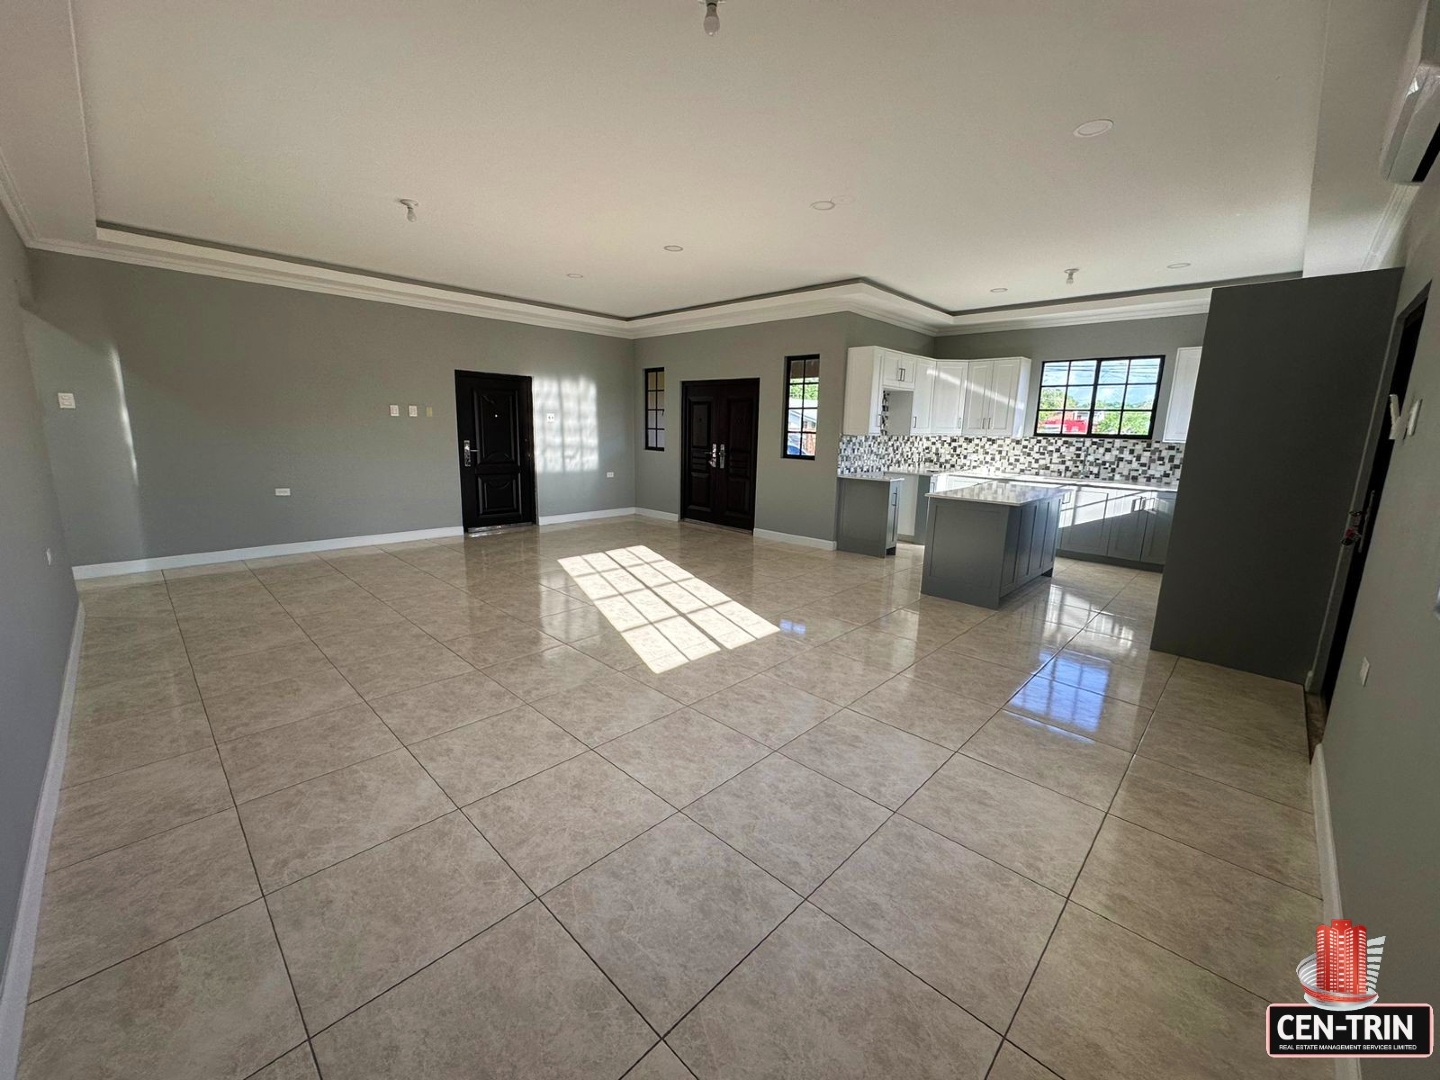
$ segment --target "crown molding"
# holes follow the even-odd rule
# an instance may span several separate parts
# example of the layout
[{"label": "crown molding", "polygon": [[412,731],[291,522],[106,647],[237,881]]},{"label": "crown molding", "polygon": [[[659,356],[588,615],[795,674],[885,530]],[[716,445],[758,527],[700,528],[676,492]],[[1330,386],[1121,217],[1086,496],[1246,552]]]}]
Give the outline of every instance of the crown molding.
[{"label": "crown molding", "polygon": [[1145,298],[1135,298],[1122,301],[1049,307],[1041,306],[1004,312],[990,312],[956,315],[953,328],[937,332],[937,336],[946,337],[1011,330],[1030,329],[1164,318],[1209,313],[1211,289],[1199,290],[1178,290]]}]

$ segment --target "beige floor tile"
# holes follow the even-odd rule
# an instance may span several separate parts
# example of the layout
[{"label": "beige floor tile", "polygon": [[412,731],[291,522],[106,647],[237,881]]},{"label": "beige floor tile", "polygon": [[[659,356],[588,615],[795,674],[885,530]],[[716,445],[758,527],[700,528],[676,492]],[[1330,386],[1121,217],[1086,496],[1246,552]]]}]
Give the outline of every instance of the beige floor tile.
[{"label": "beige floor tile", "polygon": [[754,673],[752,669],[724,652],[720,652],[657,674],[643,664],[627,671],[628,675],[680,702],[690,704],[751,677]]},{"label": "beige floor tile", "polygon": [[660,1042],[629,1072],[625,1074],[624,1080],[693,1080],[693,1076],[673,1053],[666,1044]]},{"label": "beige floor tile", "polygon": [[123,680],[77,694],[72,719],[76,727],[107,723],[114,720],[167,710],[189,703],[200,701],[200,694],[193,676],[188,670]]},{"label": "beige floor tile", "polygon": [[1049,677],[1048,672],[1029,680],[1005,707],[1007,711],[1026,716],[1124,750],[1134,752],[1151,718],[1151,711],[1121,699],[1107,697]]},{"label": "beige floor tile", "polygon": [[535,893],[543,893],[609,853],[674,812],[672,807],[595,753],[586,753],[542,772],[465,807],[466,814]]},{"label": "beige floor tile", "polygon": [[813,646],[817,646],[856,629],[860,623],[856,620],[848,620],[812,611],[805,605],[768,619],[786,636]]},{"label": "beige floor tile", "polygon": [[535,699],[531,706],[591,747],[603,743],[681,708],[680,703],[618,672],[607,671],[579,686]]},{"label": "beige floor tile", "polygon": [[332,665],[315,645],[307,641],[300,644],[291,644],[235,656],[217,656],[195,664],[195,678],[205,698],[248,690],[288,679],[301,678],[332,670]]},{"label": "beige floor tile", "polygon": [[1042,675],[1054,680],[1151,709],[1155,707],[1169,678],[1167,671],[1174,661],[1143,661],[1135,663],[1086,654],[1072,649],[1065,649],[1043,669]]},{"label": "beige floor tile", "polygon": [[304,643],[307,639],[305,633],[287,613],[261,615],[239,622],[230,622],[214,625],[202,618],[189,621],[184,629],[184,643],[191,662],[202,664],[221,657],[234,656]]},{"label": "beige floor tile", "polygon": [[599,633],[571,643],[572,647],[617,670],[630,670],[642,663],[640,657],[622,635],[613,630],[604,630]]},{"label": "beige floor tile", "polygon": [[694,823],[677,814],[548,893],[544,903],[651,1024],[663,1034],[762,939],[794,909],[799,897]]},{"label": "beige floor tile", "polygon": [[368,705],[360,704],[312,717],[218,745],[235,801],[244,802],[388,752],[401,745]]},{"label": "beige floor tile", "polygon": [[815,647],[802,640],[772,632],[729,650],[726,655],[734,664],[742,666],[753,672],[760,673],[799,657]]},{"label": "beige floor tile", "polygon": [[225,741],[253,734],[322,713],[361,703],[362,699],[340,673],[329,666],[327,660],[327,667],[297,678],[289,678],[255,687],[207,697],[204,703],[216,739]]},{"label": "beige floor tile", "polygon": [[529,706],[522,706],[482,721],[455,729],[411,745],[410,750],[457,805],[465,805],[584,752],[587,747]]},{"label": "beige floor tile", "polygon": [[953,611],[942,611],[931,606],[902,608],[867,624],[871,628],[915,641],[920,652],[927,654],[948,643],[967,630],[992,614],[989,610],[956,603]]},{"label": "beige floor tile", "polygon": [[1071,897],[1076,902],[1247,989],[1267,1001],[1286,1001],[1295,995],[1295,943],[1307,941],[1321,918],[1320,900],[1114,817],[1106,819]]},{"label": "beige floor tile", "polygon": [[547,650],[563,644],[561,640],[551,636],[532,626],[513,620],[508,623],[476,634],[447,639],[446,646],[478,668],[492,666]]},{"label": "beige floor tile", "polygon": [[962,755],[955,756],[900,809],[903,815],[1059,893],[1069,892],[1103,819],[1102,812],[1045,788]]},{"label": "beige floor tile", "polygon": [[198,1077],[246,1077],[306,1037],[264,904],[256,901],[37,1002],[27,1010],[19,1073],[22,1080],[104,1077],[143,1077],[147,1080],[194,1080]]},{"label": "beige floor tile", "polygon": [[1171,677],[1155,707],[1156,718],[1189,725],[1202,725],[1214,728],[1233,738],[1309,756],[1303,705],[1283,706],[1249,697],[1205,684]]},{"label": "beige floor tile", "polygon": [[33,1001],[256,899],[260,892],[235,810],[226,810],[105,854],[53,871],[47,877],[29,992]]},{"label": "beige floor tile", "polygon": [[133,618],[174,616],[166,585],[162,582],[135,586],[98,589],[87,589],[84,599],[87,620],[92,617],[109,618]]},{"label": "beige floor tile", "polygon": [[218,624],[225,620],[242,623],[264,614],[280,614],[284,610],[277,600],[258,581],[251,585],[245,585],[188,596],[172,597],[172,605],[176,616],[183,622],[190,617],[203,617]]},{"label": "beige floor tile", "polygon": [[1108,807],[1132,757],[1130,752],[1002,710],[961,747],[961,753],[1012,773],[1102,810]]},{"label": "beige floor tile", "polygon": [[1014,695],[1030,676],[1028,671],[999,665],[948,651],[947,647],[921,659],[903,674],[943,688],[975,701],[1000,707]]},{"label": "beige floor tile", "polygon": [[1263,1032],[1265,1001],[1072,903],[1066,909],[1007,1037],[1021,1049],[1069,1080],[1183,1080],[1320,1075],[1312,1063],[1266,1058],[1257,1033]]},{"label": "beige floor tile", "polygon": [[72,728],[66,757],[64,786],[68,787],[164,759],[206,748],[213,744],[210,726],[203,707],[197,703],[102,723],[87,723]]},{"label": "beige floor tile", "polygon": [[1063,897],[905,818],[896,817],[882,827],[811,897],[811,902],[996,1030],[1003,1031],[1010,1022],[1063,907]]},{"label": "beige floor tile", "polygon": [[782,752],[794,760],[893,810],[897,808],[924,783],[951,756],[949,750],[865,716],[846,710],[837,714],[785,746]]},{"label": "beige floor tile", "polygon": [[728,727],[689,709],[683,709],[598,747],[598,752],[629,775],[678,808],[685,806],[768,754],[768,748]]},{"label": "beige floor tile", "polygon": [[876,719],[951,749],[957,749],[997,711],[995,706],[964,698],[949,690],[902,674],[882,684],[850,705],[851,710]]},{"label": "beige floor tile", "polygon": [[525,625],[507,614],[479,600],[458,593],[457,598],[431,598],[433,602],[425,606],[413,608],[396,602],[407,618],[429,634],[442,640],[450,640],[472,636],[482,637],[491,632],[504,632]]},{"label": "beige floor tile", "polygon": [[1298,684],[1185,658],[1178,660],[1174,672],[1178,685],[1219,696],[1244,698],[1268,705],[1277,710],[1295,712],[1303,709],[1303,690]]},{"label": "beige floor tile", "polygon": [[353,662],[336,664],[340,671],[362,697],[372,699],[386,696],[419,686],[469,673],[474,670],[472,666],[438,642],[432,640],[425,644]]},{"label": "beige floor tile", "polygon": [[406,750],[398,750],[242,804],[240,815],[263,889],[270,892],[452,811],[453,804]]},{"label": "beige floor tile", "polygon": [[486,674],[526,701],[578,686],[606,672],[606,666],[568,646],[560,645],[543,651],[516,658],[486,669]]},{"label": "beige floor tile", "polygon": [[894,673],[891,669],[873,666],[834,650],[833,643],[827,643],[770,670],[771,676],[816,696],[840,705],[847,705],[892,677]]},{"label": "beige floor tile", "polygon": [[656,1036],[540,903],[532,903],[314,1038],[315,1052],[326,1080],[467,1080],[487,1076],[548,1080],[587,1077],[618,1077],[642,1057]]},{"label": "beige floor tile", "polygon": [[890,816],[888,810],[813,771],[776,754],[754,765],[687,807],[686,814],[802,895],[810,893]]},{"label": "beige floor tile", "polygon": [[520,699],[480,672],[474,672],[375,699],[369,703],[402,742],[409,744],[510,710],[523,704]]},{"label": "beige floor tile", "polygon": [[159,640],[174,640],[179,638],[179,628],[173,614],[166,613],[158,616],[120,617],[89,616],[87,611],[82,643],[82,659],[87,654],[106,651]]},{"label": "beige floor tile", "polygon": [[305,1043],[289,1052],[254,1075],[250,1080],[320,1080],[309,1044]]},{"label": "beige floor tile", "polygon": [[188,671],[190,661],[178,632],[174,637],[157,638],[103,651],[86,651],[82,657],[77,680],[77,692],[82,694],[94,688],[147,675],[163,675],[168,673]]},{"label": "beige floor tile", "polygon": [[839,711],[840,705],[817,697],[768,674],[759,674],[694,703],[694,709],[772,748],[777,748]]},{"label": "beige floor tile", "polygon": [[407,621],[395,621],[366,628],[315,637],[315,644],[334,665],[342,667],[410,651],[423,649],[434,644],[435,640],[418,627]]},{"label": "beige floor tile", "polygon": [[215,748],[211,747],[63,789],[51,838],[49,867],[52,871],[221,811],[233,804]]},{"label": "beige floor tile", "polygon": [[611,624],[597,609],[588,605],[581,607],[575,607],[555,613],[543,615],[537,620],[540,627],[547,635],[569,644],[594,636],[610,628]]},{"label": "beige floor tile", "polygon": [[345,601],[320,606],[314,601],[304,605],[287,605],[287,610],[306,633],[316,637],[323,637],[367,630],[377,626],[395,624],[404,621],[404,615],[359,589],[352,594],[345,594]]},{"label": "beige floor tile", "polygon": [[998,621],[1003,617],[997,616],[971,628],[943,647],[943,655],[957,654],[1007,667],[1022,668],[1034,673],[1053,660],[1073,634],[1073,629],[1052,623],[1028,624]]},{"label": "beige floor tile", "polygon": [[1058,1076],[1010,1043],[1006,1042],[1002,1046],[986,1080],[1062,1080]]},{"label": "beige floor tile", "polygon": [[1126,643],[1142,649],[1149,650],[1153,626],[1153,619],[1132,619],[1102,612],[1094,616],[1084,627],[1085,632],[1118,638]]},{"label": "beige floor tile", "polygon": [[121,590],[142,585],[164,584],[164,572],[156,570],[94,578],[81,578],[76,581],[77,591],[84,594]]},{"label": "beige floor tile", "polygon": [[1306,755],[1289,750],[1241,739],[1205,725],[1176,722],[1162,717],[1148,728],[1139,752],[1144,756],[1307,812],[1313,807],[1309,783],[1310,765]]},{"label": "beige floor tile", "polygon": [[830,650],[893,673],[900,671],[914,663],[923,654],[914,640],[894,635],[866,626],[861,627],[835,639],[828,646]]},{"label": "beige floor tile", "polygon": [[1313,815],[1138,756],[1115,797],[1112,814],[1312,895],[1319,895]]},{"label": "beige floor tile", "polygon": [[306,1024],[312,1033],[323,1029],[527,903],[532,894],[458,811],[408,832],[272,894],[267,900]]},{"label": "beige floor tile", "polygon": [[804,904],[745,960],[736,971],[671,1033],[666,1040],[698,1077],[734,1080],[857,1080],[904,1077],[908,1080],[981,1080],[1001,1039],[998,1035],[813,906]]}]

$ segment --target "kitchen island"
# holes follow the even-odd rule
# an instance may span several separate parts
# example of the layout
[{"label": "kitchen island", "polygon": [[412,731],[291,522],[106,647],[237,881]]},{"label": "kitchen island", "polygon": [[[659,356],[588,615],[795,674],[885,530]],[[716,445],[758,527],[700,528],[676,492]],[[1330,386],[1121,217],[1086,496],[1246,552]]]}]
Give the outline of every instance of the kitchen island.
[{"label": "kitchen island", "polygon": [[929,493],[921,593],[996,609],[1003,597],[1040,576],[1053,574],[1062,502],[1067,487],[1005,481],[985,481]]}]

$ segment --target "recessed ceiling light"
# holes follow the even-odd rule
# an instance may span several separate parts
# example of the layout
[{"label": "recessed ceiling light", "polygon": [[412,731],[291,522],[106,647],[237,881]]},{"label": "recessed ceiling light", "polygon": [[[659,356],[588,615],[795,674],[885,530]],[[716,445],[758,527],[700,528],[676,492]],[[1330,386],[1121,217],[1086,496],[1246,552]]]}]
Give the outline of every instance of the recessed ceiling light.
[{"label": "recessed ceiling light", "polygon": [[1114,128],[1113,120],[1101,118],[1085,122],[1078,126],[1074,131],[1075,136],[1083,138],[1092,138],[1105,134]]},{"label": "recessed ceiling light", "polygon": [[576,279],[582,279],[586,275],[579,273],[572,272],[566,274],[567,278]]},{"label": "recessed ceiling light", "polygon": [[1193,264],[1189,262],[1182,262],[1184,261],[1167,264],[1167,269],[1181,269],[1189,267]]},{"label": "recessed ceiling light", "polygon": [[663,250],[671,252],[679,252],[684,250],[681,245],[675,245],[665,245]]},{"label": "recessed ceiling light", "polygon": [[831,199],[823,199],[811,203],[810,207],[815,210],[820,211],[829,211],[835,209],[837,205],[836,201]]},{"label": "recessed ceiling light", "polygon": [[992,293],[999,294],[1008,292],[1008,288],[1004,287],[996,287],[989,290]]}]

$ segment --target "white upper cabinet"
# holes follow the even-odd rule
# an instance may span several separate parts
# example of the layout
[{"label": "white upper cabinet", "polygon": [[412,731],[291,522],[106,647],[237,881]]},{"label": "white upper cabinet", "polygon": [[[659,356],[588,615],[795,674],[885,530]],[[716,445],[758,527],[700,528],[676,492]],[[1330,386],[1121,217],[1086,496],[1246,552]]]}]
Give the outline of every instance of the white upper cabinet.
[{"label": "white upper cabinet", "polygon": [[1171,391],[1161,436],[1162,440],[1168,442],[1183,442],[1187,439],[1202,350],[1199,346],[1177,349],[1171,377]]},{"label": "white upper cabinet", "polygon": [[994,368],[994,361],[973,361],[969,364],[964,399],[962,433],[968,436],[982,437],[989,434],[988,427],[992,404],[991,399],[991,386]]},{"label": "white upper cabinet", "polygon": [[849,435],[960,434],[979,437],[1014,437],[1023,434],[1031,360],[1019,357],[978,360],[936,360],[876,347],[855,347],[848,352],[843,433]]},{"label": "white upper cabinet", "polygon": [[911,433],[933,433],[933,404],[936,370],[936,362],[928,358],[913,358],[915,382],[913,401]]},{"label": "white upper cabinet", "polygon": [[913,390],[916,386],[919,357],[890,350],[876,350],[882,353],[882,386],[887,389]]},{"label": "white upper cabinet", "polygon": [[963,410],[968,363],[964,361],[939,360],[935,362],[931,396],[930,432],[934,434],[961,434]]},{"label": "white upper cabinet", "polygon": [[975,437],[1018,437],[1024,434],[1026,407],[1031,361],[1023,356],[969,361],[963,409],[962,434]]}]

